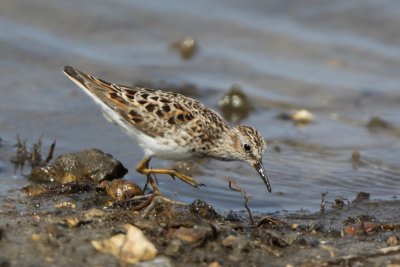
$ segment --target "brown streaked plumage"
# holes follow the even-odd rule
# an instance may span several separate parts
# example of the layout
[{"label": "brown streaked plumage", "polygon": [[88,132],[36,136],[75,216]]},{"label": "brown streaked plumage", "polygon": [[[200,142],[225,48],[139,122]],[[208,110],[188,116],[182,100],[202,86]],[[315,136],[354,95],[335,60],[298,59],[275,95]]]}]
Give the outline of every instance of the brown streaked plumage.
[{"label": "brown streaked plumage", "polygon": [[70,66],[65,66],[64,73],[100,105],[106,118],[117,124],[129,135],[135,138],[144,151],[145,156],[136,169],[147,176],[154,190],[159,191],[150,174],[166,174],[177,177],[195,187],[202,185],[192,178],[174,170],[162,169],[149,169],[148,164],[152,157],[171,159],[185,159],[199,157],[209,157],[221,160],[233,160],[244,161],[256,168],[268,189],[271,192],[267,176],[262,164],[262,156],[266,148],[265,140],[256,129],[246,126],[231,127],[214,111],[195,100],[176,93],[146,88],[121,86],[107,82],[84,73]]}]

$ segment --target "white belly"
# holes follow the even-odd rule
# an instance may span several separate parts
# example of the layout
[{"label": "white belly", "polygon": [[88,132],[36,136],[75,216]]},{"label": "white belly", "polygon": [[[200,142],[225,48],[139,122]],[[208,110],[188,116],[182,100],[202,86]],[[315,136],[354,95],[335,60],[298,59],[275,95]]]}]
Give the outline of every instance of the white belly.
[{"label": "white belly", "polygon": [[129,136],[136,140],[140,146],[143,150],[146,157],[154,157],[163,159],[180,160],[188,159],[194,156],[188,149],[180,145],[176,144],[173,140],[169,140],[168,144],[164,144],[166,143],[160,138],[154,138],[149,136],[138,130],[132,125],[130,125],[124,120],[113,110],[97,98],[90,93],[85,90],[95,101],[95,102],[101,106],[104,116],[108,121],[121,127],[122,130]]},{"label": "white belly", "polygon": [[108,120],[116,124],[121,127],[124,132],[129,136],[136,140],[144,152],[145,157],[153,157],[162,159],[181,160],[192,158],[194,153],[190,153],[190,150],[182,146],[177,144],[172,140],[168,140],[167,145],[164,138],[154,138],[145,134],[134,127],[128,124],[122,119],[114,111],[110,112],[106,112],[105,114]]},{"label": "white belly", "polygon": [[143,150],[146,157],[154,157],[164,159],[180,160],[192,158],[193,154],[188,149],[182,146],[177,144],[172,140],[168,140],[167,145],[163,138],[154,138],[147,135],[139,131],[132,126],[124,126],[123,129],[129,136],[134,137]]}]

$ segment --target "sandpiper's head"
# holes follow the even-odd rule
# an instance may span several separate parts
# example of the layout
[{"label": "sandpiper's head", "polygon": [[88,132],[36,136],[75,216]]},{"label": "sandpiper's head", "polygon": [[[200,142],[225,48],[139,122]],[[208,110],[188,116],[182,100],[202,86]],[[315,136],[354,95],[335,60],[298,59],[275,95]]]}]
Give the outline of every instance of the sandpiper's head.
[{"label": "sandpiper's head", "polygon": [[254,128],[246,126],[239,125],[234,128],[236,133],[233,138],[235,149],[238,155],[238,159],[244,161],[248,163],[255,168],[260,175],[264,182],[269,192],[271,192],[271,187],[267,175],[263,166],[262,159],[263,154],[266,149],[267,145],[262,135]]}]

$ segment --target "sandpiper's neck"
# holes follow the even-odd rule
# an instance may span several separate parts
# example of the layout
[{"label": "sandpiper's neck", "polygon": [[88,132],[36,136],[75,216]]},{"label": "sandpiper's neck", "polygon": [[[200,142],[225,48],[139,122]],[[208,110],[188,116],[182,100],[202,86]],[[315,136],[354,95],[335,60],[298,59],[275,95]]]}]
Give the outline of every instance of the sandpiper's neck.
[{"label": "sandpiper's neck", "polygon": [[219,139],[216,140],[213,145],[210,149],[208,155],[217,159],[226,161],[239,160],[241,155],[237,153],[237,148],[241,146],[239,137],[238,136],[238,128],[234,127],[227,126],[230,127],[226,129]]}]

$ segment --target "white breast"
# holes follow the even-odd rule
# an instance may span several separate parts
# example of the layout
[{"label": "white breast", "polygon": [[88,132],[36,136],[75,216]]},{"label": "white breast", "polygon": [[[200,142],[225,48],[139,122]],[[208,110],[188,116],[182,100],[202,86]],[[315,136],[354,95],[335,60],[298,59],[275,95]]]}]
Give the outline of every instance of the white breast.
[{"label": "white breast", "polygon": [[153,157],[165,159],[182,160],[191,158],[193,155],[188,148],[183,146],[179,145],[171,139],[167,140],[161,137],[159,138],[154,138],[143,133],[138,130],[133,126],[127,125],[121,126],[126,133],[130,136],[135,138],[143,150],[146,157]]},{"label": "white breast", "polygon": [[111,109],[107,106],[102,105],[104,117],[109,121],[121,127],[121,128],[127,135],[136,140],[144,152],[146,157],[154,157],[164,159],[180,160],[187,159],[191,158],[193,155],[188,148],[179,145],[171,139],[167,140],[161,137],[159,138],[154,138],[145,134],[137,129],[132,125],[128,123],[118,115],[115,111]]}]

